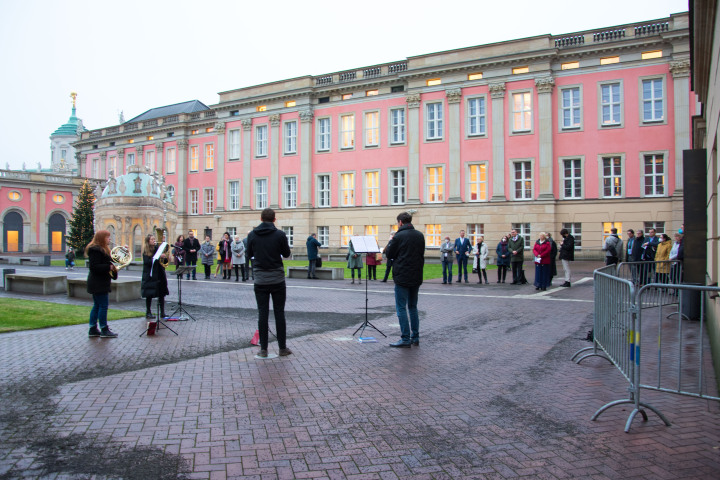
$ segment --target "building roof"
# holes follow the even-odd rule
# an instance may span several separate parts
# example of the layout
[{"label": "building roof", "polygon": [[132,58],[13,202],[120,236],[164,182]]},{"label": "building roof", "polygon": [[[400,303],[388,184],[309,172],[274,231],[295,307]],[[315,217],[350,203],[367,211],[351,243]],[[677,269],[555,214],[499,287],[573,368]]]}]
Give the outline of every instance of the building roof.
[{"label": "building roof", "polygon": [[84,127],[81,120],[76,117],[76,109],[77,108],[73,107],[71,116],[68,121],[68,122],[59,127],[51,136],[78,136],[80,132],[85,131]]},{"label": "building roof", "polygon": [[191,113],[200,111],[209,110],[209,107],[197,100],[184,102],[175,104],[151,109],[129,120],[124,123],[130,123],[164,117],[184,113]]}]

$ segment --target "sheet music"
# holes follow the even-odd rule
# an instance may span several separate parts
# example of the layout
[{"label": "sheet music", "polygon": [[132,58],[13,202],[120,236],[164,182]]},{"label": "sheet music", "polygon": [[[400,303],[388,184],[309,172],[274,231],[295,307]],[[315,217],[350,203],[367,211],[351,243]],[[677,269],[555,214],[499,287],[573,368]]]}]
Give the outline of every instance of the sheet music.
[{"label": "sheet music", "polygon": [[154,256],[153,255],[153,260],[151,266],[150,276],[152,276],[152,272],[154,267],[155,261],[157,261],[164,252],[166,245],[167,247],[167,242],[163,242],[158,248]]},{"label": "sheet music", "polygon": [[353,248],[356,253],[379,253],[380,249],[374,236],[370,235],[371,236],[355,236],[351,237],[350,241],[352,242]]}]

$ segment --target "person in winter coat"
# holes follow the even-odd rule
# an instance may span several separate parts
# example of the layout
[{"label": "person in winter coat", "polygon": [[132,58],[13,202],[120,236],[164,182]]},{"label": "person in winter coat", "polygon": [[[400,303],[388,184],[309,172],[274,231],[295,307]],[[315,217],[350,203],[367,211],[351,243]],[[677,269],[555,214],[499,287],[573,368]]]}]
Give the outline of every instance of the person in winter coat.
[{"label": "person in winter coat", "polygon": [[183,235],[179,235],[176,240],[173,246],[172,254],[174,258],[174,262],[176,267],[184,265],[184,248],[183,250],[184,237]]},{"label": "person in winter coat", "polygon": [[452,280],[453,256],[455,247],[453,242],[452,244],[449,235],[440,246],[440,257],[442,265],[443,271],[443,284],[452,284]]},{"label": "person in winter coat", "polygon": [[551,248],[550,258],[551,260],[548,286],[552,286],[552,281],[555,276],[557,276],[557,265],[556,260],[558,252],[558,246],[552,237],[551,233],[546,232],[546,239],[550,242]]},{"label": "person in winter coat", "polygon": [[232,258],[231,245],[232,241],[231,241],[229,232],[225,232],[222,238],[219,243],[219,249],[220,261],[222,264],[223,275],[223,279],[231,279],[231,266]]},{"label": "person in winter coat", "polygon": [[508,240],[508,244],[511,254],[510,260],[513,277],[513,285],[523,284],[522,276],[524,255],[524,238],[518,234],[516,230],[512,229],[510,238]]},{"label": "person in winter coat", "polygon": [[258,326],[260,341],[260,350],[256,357],[261,358],[268,358],[268,333],[269,303],[272,298],[279,352],[279,356],[286,356],[293,353],[286,345],[286,327],[285,310],[286,292],[285,273],[282,258],[290,257],[291,253],[287,237],[284,231],[276,229],[274,223],[276,219],[274,210],[267,208],[261,212],[261,222],[248,236],[246,257],[254,258],[253,265],[255,280],[254,289],[258,310]]},{"label": "person in winter coat", "polygon": [[150,234],[145,237],[142,251],[143,265],[143,270],[141,282],[141,296],[146,299],[146,318],[151,320],[156,318],[151,309],[152,298],[158,298],[161,317],[165,317],[164,303],[164,299],[169,293],[165,269],[159,263],[159,259],[167,259],[166,255],[162,254],[157,261],[153,259],[158,247],[155,235]]},{"label": "person in winter coat", "polygon": [[670,273],[670,283],[678,284],[682,282],[682,263],[684,258],[683,239],[683,233],[676,233],[674,236],[674,240],[669,257],[669,260],[673,261]]},{"label": "person in winter coat", "polygon": [[367,253],[366,256],[366,264],[368,269],[367,280],[377,280],[376,275],[377,265],[382,265],[382,258],[381,254],[373,253]]},{"label": "person in winter coat", "polygon": [[670,238],[667,234],[664,233],[660,235],[660,241],[657,245],[654,262],[663,262],[661,263],[657,263],[655,279],[655,282],[660,283],[668,283],[670,270],[670,253],[672,249],[672,242]]},{"label": "person in winter coat", "polygon": [[387,257],[386,251],[387,247],[392,240],[395,232],[391,232],[390,236],[388,240],[388,244],[383,249],[383,255],[386,260],[386,268],[384,277],[382,282],[386,283],[392,271],[393,259]]},{"label": "person in winter coat", "polygon": [[67,271],[69,269],[72,270],[74,269],[75,261],[75,254],[73,250],[69,249],[65,256],[66,260],[65,261],[65,267]]},{"label": "person in winter coat", "polygon": [[535,258],[535,280],[534,284],[537,290],[545,291],[549,284],[551,244],[547,239],[545,232],[541,232],[536,243],[533,248],[533,254]]},{"label": "person in winter coat", "polygon": [[563,238],[560,247],[560,252],[559,257],[562,263],[564,272],[564,278],[565,282],[560,286],[564,287],[571,287],[571,273],[570,262],[574,261],[575,239],[573,235],[571,235],[567,229],[563,228],[560,233]]},{"label": "person in winter coat", "polygon": [[510,261],[511,253],[509,249],[507,236],[503,236],[501,240],[498,244],[496,248],[497,260],[498,274],[498,278],[497,283],[505,283],[506,276],[507,270],[510,265]]},{"label": "person in winter coat", "polygon": [[354,285],[355,272],[356,268],[358,271],[358,281],[361,285],[361,277],[363,265],[361,254],[355,252],[351,239],[348,246],[347,261],[347,268],[351,269],[352,282]]},{"label": "person in winter coat", "polygon": [[610,228],[610,235],[606,239],[602,248],[605,252],[605,264],[607,265],[616,264],[622,260],[623,248],[623,241],[618,235],[617,228]]},{"label": "person in winter coat", "polygon": [[488,247],[484,241],[484,236],[479,234],[478,238],[478,242],[474,249],[473,253],[476,259],[476,266],[479,280],[477,284],[483,284],[483,277],[486,285],[489,283],[487,277],[486,269],[487,265],[488,251]]},{"label": "person in winter coat", "polygon": [[315,274],[316,265],[318,257],[318,250],[322,245],[317,239],[315,233],[313,233],[306,239],[306,247],[309,264],[308,269],[308,273],[307,278],[310,279],[319,279]]},{"label": "person in winter coat", "polygon": [[87,279],[87,291],[93,296],[93,307],[90,313],[89,322],[89,337],[116,338],[117,334],[111,331],[107,323],[107,313],[109,302],[109,294],[111,290],[111,280],[118,279],[118,269],[112,262],[109,245],[110,232],[106,230],[96,232],[92,241],[85,247],[85,255],[89,272]]},{"label": "person in winter coat", "polygon": [[200,248],[200,252],[201,262],[204,267],[205,280],[209,280],[211,278],[212,268],[211,268],[214,262],[215,252],[215,245],[211,241],[210,236],[206,236],[204,242]]},{"label": "person in winter coat", "polygon": [[[245,267],[246,260],[245,253],[245,248],[244,244],[238,235],[234,235],[234,240],[231,245],[232,257],[232,265],[234,269],[236,278],[235,282],[238,282],[240,277],[243,281],[247,281]],[[240,276],[241,271],[241,278]]]},{"label": "person in winter coat", "polygon": [[[185,261],[185,266],[192,266],[192,276],[193,280],[196,280],[196,270],[197,258],[198,252],[200,248],[200,243],[197,238],[195,238],[193,229],[188,231],[188,236],[183,242],[183,246]],[[190,278],[190,274],[188,271],[187,278],[188,280]]]},{"label": "person in winter coat", "polygon": [[417,306],[420,287],[423,281],[423,275],[425,244],[425,239],[423,234],[415,229],[412,223],[412,216],[405,211],[397,215],[398,231],[386,248],[387,257],[394,259],[393,278],[395,285],[395,295],[396,309],[401,331],[401,340],[390,344],[390,347],[409,348],[413,345],[419,346],[419,315]]}]

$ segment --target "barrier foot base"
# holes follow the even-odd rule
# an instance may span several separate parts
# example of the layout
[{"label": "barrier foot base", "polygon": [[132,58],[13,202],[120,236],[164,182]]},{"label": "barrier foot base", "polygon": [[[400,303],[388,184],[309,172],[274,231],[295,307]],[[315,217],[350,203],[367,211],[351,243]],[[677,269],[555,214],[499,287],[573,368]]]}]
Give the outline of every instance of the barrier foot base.
[{"label": "barrier foot base", "polygon": [[[626,423],[624,431],[628,433],[633,420],[638,413],[640,413],[644,422],[648,422],[648,416],[644,409],[639,407],[644,407],[653,412],[664,422],[666,426],[671,426],[671,424],[661,412],[652,406],[648,404],[640,402],[631,413]],[[636,404],[635,400],[631,399],[624,399],[611,402],[603,406],[595,413],[591,419],[592,421],[596,421],[600,415],[611,407],[622,404]]]}]

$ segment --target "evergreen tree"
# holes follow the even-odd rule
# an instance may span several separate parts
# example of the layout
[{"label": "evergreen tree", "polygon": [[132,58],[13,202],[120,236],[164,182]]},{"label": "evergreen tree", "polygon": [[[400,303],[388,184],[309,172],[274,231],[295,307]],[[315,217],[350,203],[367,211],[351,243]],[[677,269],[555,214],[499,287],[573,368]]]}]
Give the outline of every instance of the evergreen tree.
[{"label": "evergreen tree", "polygon": [[93,190],[86,179],[81,188],[70,222],[70,229],[68,243],[75,251],[78,257],[82,257],[86,246],[92,241],[94,234],[94,203],[95,199]]}]

